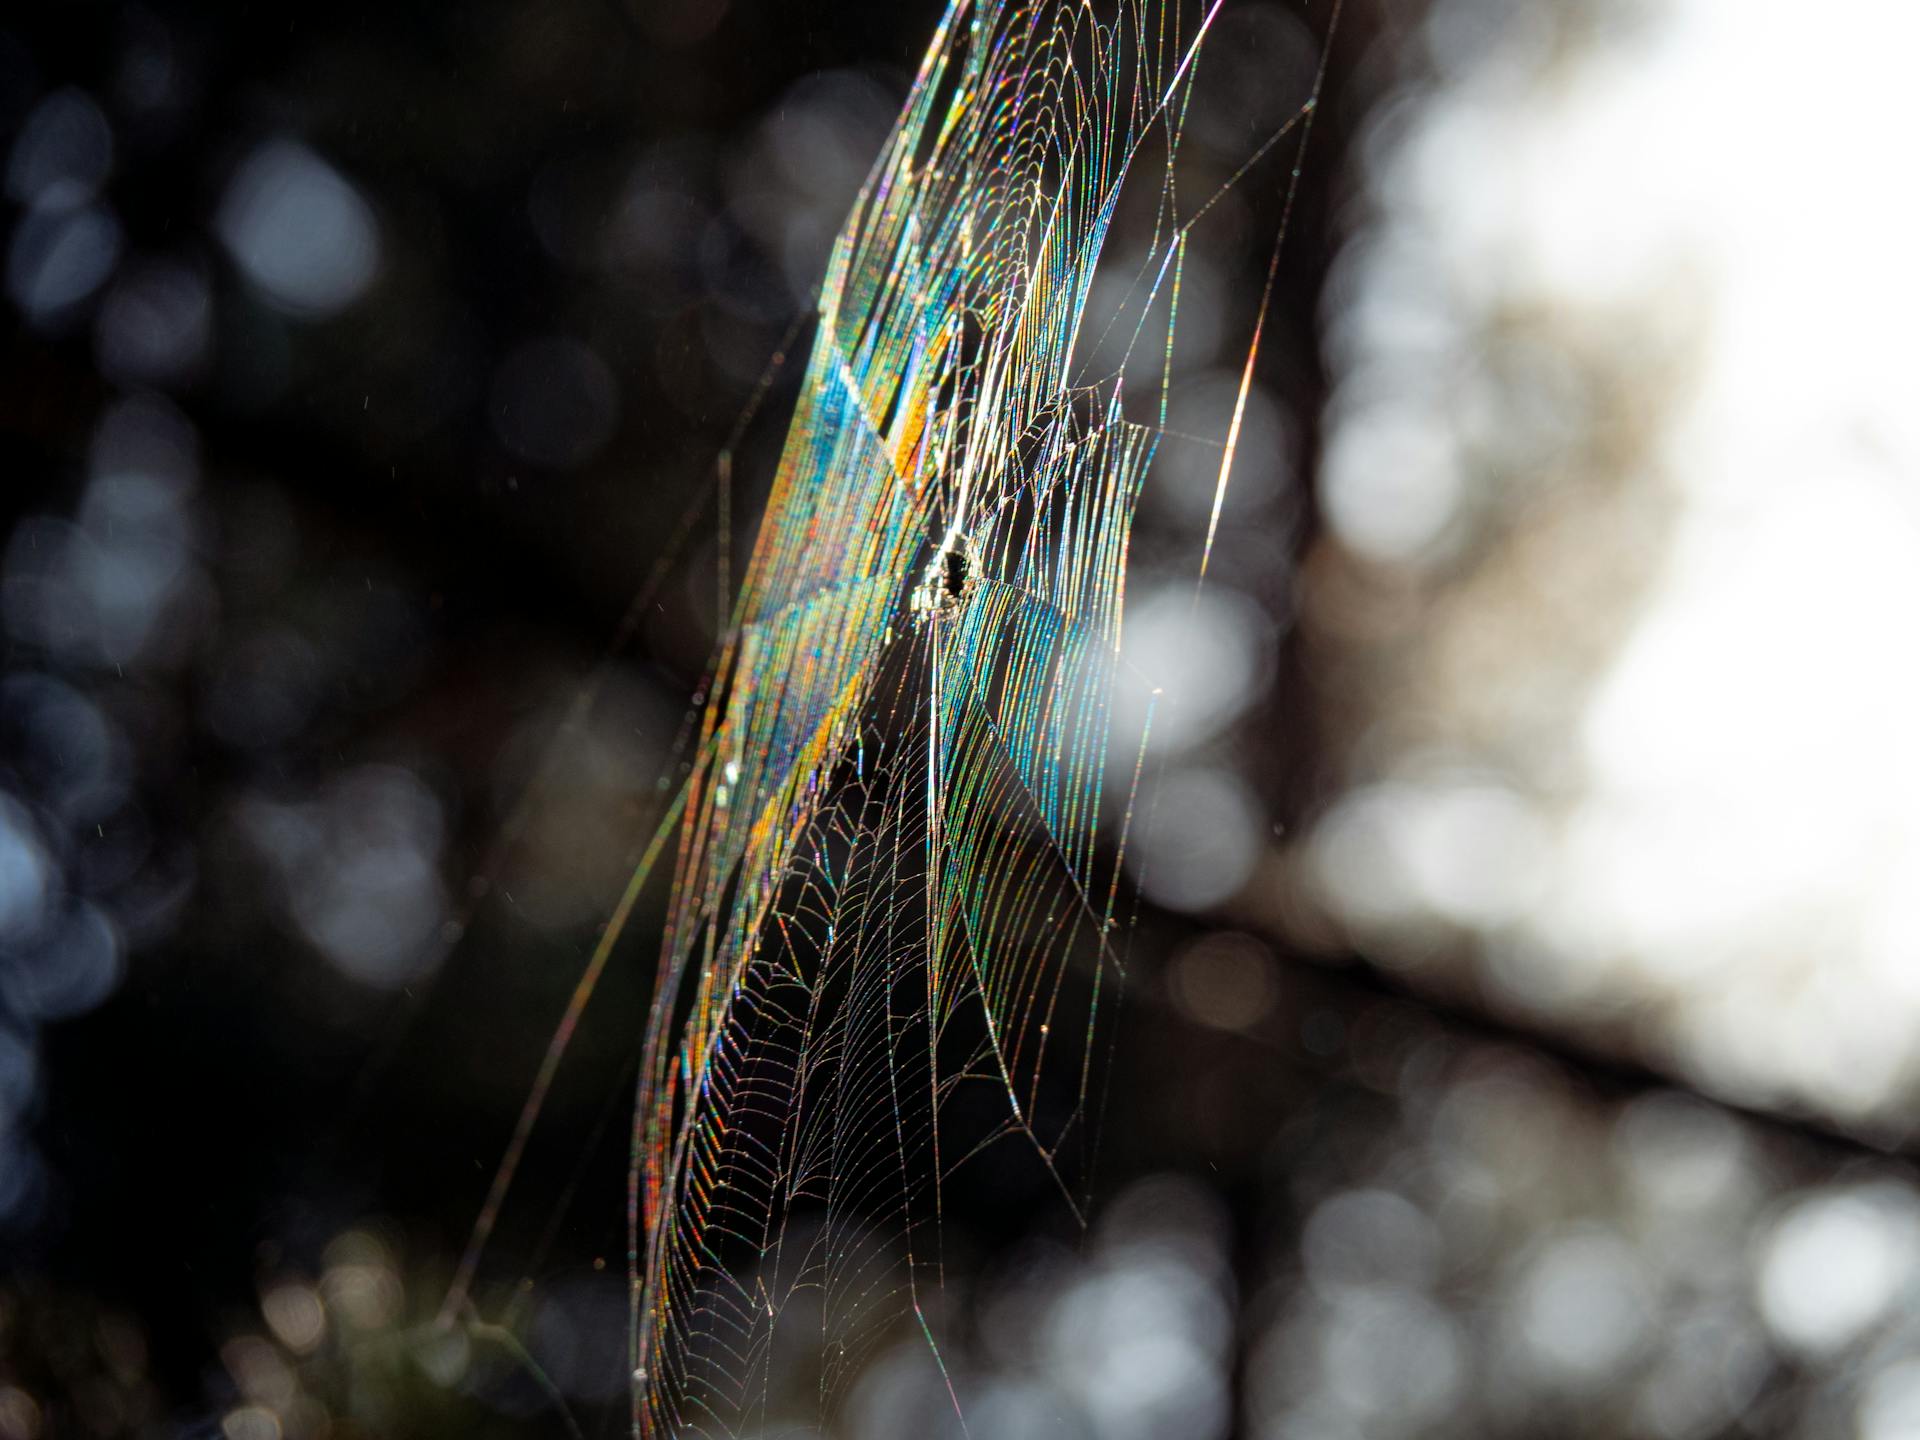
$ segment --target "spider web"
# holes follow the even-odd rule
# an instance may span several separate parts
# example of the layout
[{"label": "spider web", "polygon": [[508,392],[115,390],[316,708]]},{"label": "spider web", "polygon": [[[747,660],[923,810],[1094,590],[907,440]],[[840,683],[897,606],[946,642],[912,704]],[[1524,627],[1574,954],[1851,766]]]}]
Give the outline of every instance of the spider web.
[{"label": "spider web", "polygon": [[[1120,656],[1126,573],[1135,508],[1164,428],[1188,229],[1283,136],[1308,129],[1318,89],[1229,181],[1182,214],[1175,166],[1202,43],[1221,6],[952,0],[829,261],[810,358],[763,519],[712,668],[685,784],[613,918],[548,1054],[447,1304],[463,1295],[560,1054],[662,844],[675,845],[658,975],[640,1062],[629,1191],[633,1427],[640,1436],[736,1436],[776,1421],[827,1429],[875,1348],[917,1328],[939,1366],[943,1195],[956,1176],[991,1153],[1038,1167],[1066,1212],[1083,1218],[1128,931],[1122,870],[1147,750],[1146,733],[1114,734],[1118,688],[1150,689]],[[1150,241],[1101,335],[1083,334],[1091,289],[1131,173],[1148,193]],[[1274,277],[1271,265],[1220,470],[1206,550],[1210,552]],[[1118,364],[1089,376],[1084,355],[1117,353]]]}]

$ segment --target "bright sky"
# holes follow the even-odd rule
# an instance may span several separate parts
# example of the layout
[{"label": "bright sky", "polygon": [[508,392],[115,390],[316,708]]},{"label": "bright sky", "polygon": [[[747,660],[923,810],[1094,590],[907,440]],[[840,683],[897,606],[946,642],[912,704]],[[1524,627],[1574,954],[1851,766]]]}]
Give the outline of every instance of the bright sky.
[{"label": "bright sky", "polygon": [[[1700,357],[1696,380],[1654,446],[1650,480],[1677,493],[1677,516],[1664,569],[1580,722],[1585,791],[1549,822],[1496,793],[1480,827],[1435,825],[1436,793],[1404,780],[1362,795],[1323,832],[1323,863],[1348,911],[1425,909],[1505,936],[1517,990],[1590,1002],[1659,1000],[1675,1061],[1721,1091],[1766,1102],[1806,1101],[1844,1117],[1880,1109],[1920,1066],[1920,491],[1920,195],[1911,160],[1920,102],[1909,68],[1920,47],[1920,7],[1886,0],[1808,7],[1743,0],[1685,0],[1655,11],[1637,35],[1546,74],[1519,56],[1488,61],[1426,103],[1386,164],[1384,230],[1411,245],[1399,269],[1485,313],[1520,303],[1579,317],[1641,307],[1650,326],[1665,302]],[[1380,401],[1336,429],[1322,488],[1336,533],[1361,556],[1401,562],[1442,541],[1460,486],[1444,459],[1383,474],[1380,433],[1435,434],[1429,413]],[[1527,879],[1491,914],[1431,857],[1464,832],[1484,861],[1528,850]],[[1369,843],[1401,856],[1403,895],[1385,898],[1354,878]],[[1392,351],[1394,327],[1374,324],[1360,364]],[[1429,323],[1420,342],[1443,350],[1456,337]]]}]

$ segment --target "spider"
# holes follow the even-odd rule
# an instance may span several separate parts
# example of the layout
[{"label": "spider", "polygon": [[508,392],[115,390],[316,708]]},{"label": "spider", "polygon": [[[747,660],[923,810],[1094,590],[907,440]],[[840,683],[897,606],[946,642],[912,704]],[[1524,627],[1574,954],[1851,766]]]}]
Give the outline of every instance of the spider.
[{"label": "spider", "polygon": [[956,617],[979,581],[970,541],[964,534],[954,533],[945,540],[928,565],[911,597],[910,608],[915,615],[949,620]]}]

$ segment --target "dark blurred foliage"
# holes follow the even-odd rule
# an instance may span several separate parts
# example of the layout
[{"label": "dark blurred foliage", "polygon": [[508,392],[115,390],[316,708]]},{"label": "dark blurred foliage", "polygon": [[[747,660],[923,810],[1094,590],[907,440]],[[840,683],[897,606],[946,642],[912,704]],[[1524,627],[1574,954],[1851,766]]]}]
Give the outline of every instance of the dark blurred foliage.
[{"label": "dark blurred foliage", "polygon": [[[699,0],[487,0],[450,6],[72,4],[9,15],[0,30],[8,326],[0,361],[0,463],[7,475],[0,804],[0,1435],[555,1435],[623,1412],[624,1126],[651,947],[645,906],[563,1074],[478,1290],[480,1323],[446,1333],[429,1323],[566,993],[654,820],[713,631],[724,556],[741,554],[769,474],[825,253],[937,18],[931,5]],[[1920,1203],[1892,1161],[1669,1090],[1648,1074],[1425,999],[1280,925],[1204,923],[1254,865],[1217,892],[1206,868],[1151,883],[1109,1107],[1103,1188],[1115,1201],[1087,1238],[1041,1221],[1021,1194],[966,1191],[949,1216],[963,1336],[955,1352],[980,1436],[1840,1434],[1874,1364],[1882,1407],[1920,1403],[1899,1306],[1920,1253]],[[1267,436],[1219,554],[1218,644],[1217,719],[1172,740],[1189,812],[1290,834],[1339,792],[1342,711],[1319,694],[1295,620],[1320,525],[1310,485],[1326,391],[1316,335],[1330,261],[1357,190],[1351,151],[1418,37],[1423,7],[1348,5],[1304,178],[1255,407]],[[1279,161],[1194,262],[1194,307],[1218,332],[1191,357],[1193,428],[1217,427],[1280,209]],[[1266,103],[1316,53],[1325,7],[1246,6],[1197,141],[1242,154]],[[944,1434],[910,1346],[880,1361],[847,1424],[859,1436]],[[1189,574],[1195,511],[1179,492],[1142,531],[1146,575]]]}]

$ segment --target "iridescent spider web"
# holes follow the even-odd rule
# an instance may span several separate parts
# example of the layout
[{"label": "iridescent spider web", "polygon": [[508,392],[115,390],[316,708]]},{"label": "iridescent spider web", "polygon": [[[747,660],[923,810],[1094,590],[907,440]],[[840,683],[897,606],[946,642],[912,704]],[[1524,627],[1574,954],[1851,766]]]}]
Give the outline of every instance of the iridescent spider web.
[{"label": "iridescent spider web", "polygon": [[[1184,26],[1180,7],[1127,0],[1103,20],[1091,4],[953,0],[831,258],[807,371],[763,520],[712,669],[687,780],[608,928],[548,1055],[449,1301],[465,1288],[559,1056],[655,858],[675,846],[660,966],[640,1064],[629,1199],[634,1431],[643,1436],[738,1435],[775,1419],[830,1427],[853,1376],[905,1326],[918,1331],[945,1373],[937,1330],[944,1189],[986,1151],[1013,1145],[1041,1168],[1067,1211],[1085,1216],[1102,1072],[1128,933],[1122,872],[1147,735],[1114,736],[1115,686],[1140,683],[1120,657],[1127,557],[1136,503],[1162,433],[1187,233],[1220,192],[1182,216],[1173,175],[1201,47],[1220,0]],[[1101,376],[1075,372],[1090,291],[1128,171],[1153,145],[1165,150],[1152,241],[1115,320],[1126,359]],[[1274,280],[1270,265],[1198,570],[1204,575]],[[1139,354],[1162,362],[1144,405],[1122,392]],[[805,1396],[774,1393],[796,1354],[813,1357]],[[1314,94],[1227,184],[1289,131],[1310,126]]]}]

